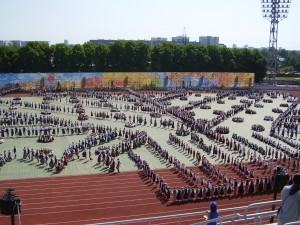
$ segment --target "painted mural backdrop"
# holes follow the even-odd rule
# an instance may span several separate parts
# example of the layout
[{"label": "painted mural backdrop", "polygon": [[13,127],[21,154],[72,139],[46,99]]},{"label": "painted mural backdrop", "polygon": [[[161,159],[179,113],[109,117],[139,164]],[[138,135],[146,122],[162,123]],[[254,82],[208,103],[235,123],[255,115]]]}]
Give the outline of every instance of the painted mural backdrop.
[{"label": "painted mural backdrop", "polygon": [[252,88],[254,84],[254,73],[241,73],[209,72],[136,72],[132,73],[122,72],[111,73],[107,72],[103,73],[99,72],[100,73],[25,73],[19,74],[11,73],[0,74],[0,87],[2,88],[8,86],[17,85],[26,90],[45,89],[73,90],[80,89],[95,89],[121,87],[129,87],[134,89],[149,88],[160,88],[171,89],[183,87],[206,88]]}]

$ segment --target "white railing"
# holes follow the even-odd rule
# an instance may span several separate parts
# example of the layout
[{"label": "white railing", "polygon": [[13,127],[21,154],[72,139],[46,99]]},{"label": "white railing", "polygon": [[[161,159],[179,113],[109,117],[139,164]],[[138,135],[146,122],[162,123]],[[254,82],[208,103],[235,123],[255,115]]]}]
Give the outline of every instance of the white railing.
[{"label": "white railing", "polygon": [[[231,223],[232,225],[234,224],[236,220],[234,219],[241,216],[240,214],[236,213],[237,214],[232,214],[225,216],[209,220],[197,223],[191,224],[194,225],[206,225],[208,223],[215,222],[219,222],[218,224],[222,225],[225,224]],[[229,220],[227,219],[231,219],[231,221],[223,221],[225,220]]]},{"label": "white railing", "polygon": [[[245,218],[243,215],[236,213],[238,214],[233,214],[226,216],[201,222],[193,224],[191,225],[205,225],[211,222],[218,222],[218,225],[223,225],[228,224],[235,225],[233,224],[238,223],[240,224],[242,222],[254,219],[256,221],[250,224],[260,225],[264,224],[263,223],[262,219],[271,217],[272,216],[276,215],[276,211],[272,211],[270,212],[266,212],[253,214],[247,215]],[[243,218],[241,219],[234,219],[236,218]],[[226,218],[227,220],[228,221],[224,221]],[[232,220],[228,220],[228,219],[230,219]]]},{"label": "white railing", "polygon": [[284,224],[287,225],[300,225],[300,221],[295,221],[297,222],[291,222]]},{"label": "white railing", "polygon": [[[281,202],[281,200],[273,200],[275,201],[262,202],[250,204],[249,206],[245,208],[244,214],[243,214],[245,219],[244,224],[244,225],[248,224],[247,223],[246,217],[248,217],[248,211],[251,209],[256,208],[256,214],[259,214],[260,213],[260,209],[263,207],[269,206],[272,205],[272,206],[278,204],[282,203]],[[258,217],[256,218],[255,216],[254,224],[256,224]],[[276,216],[277,216],[276,212],[275,215]]]},{"label": "white railing", "polygon": [[[225,216],[214,219],[213,220],[196,223],[193,225],[203,225],[215,221],[219,222],[219,224],[234,224],[239,222],[239,224],[244,223],[244,225],[248,222],[254,220],[253,224],[261,225],[264,218],[277,217],[277,210],[272,211],[268,210],[268,211],[261,212],[261,208],[272,205],[277,205],[281,203],[281,200],[277,200],[273,201],[263,202],[251,204],[245,207],[237,207],[233,208],[221,209],[219,211],[220,214],[229,213],[231,214]],[[108,225],[119,224],[117,225],[125,224],[145,222],[151,225],[155,221],[169,219],[177,219],[177,224],[180,225],[182,224],[184,218],[195,216],[202,216],[207,215],[207,210],[202,212],[198,212],[182,214],[169,215],[165,216],[154,217],[126,220],[117,221],[101,223],[93,224],[94,225]],[[254,208],[256,212],[252,214],[248,213]]]},{"label": "white railing", "polygon": [[172,219],[177,218],[178,220],[178,225],[181,225],[182,221],[182,218],[187,217],[194,216],[198,216],[205,215],[208,213],[204,212],[195,212],[193,213],[179,214],[163,216],[155,217],[144,218],[128,220],[115,221],[111,222],[100,223],[94,224],[89,224],[92,225],[111,225],[120,224],[118,225],[125,224],[142,222],[146,222],[150,225],[151,225],[153,221],[161,220],[166,219]]}]

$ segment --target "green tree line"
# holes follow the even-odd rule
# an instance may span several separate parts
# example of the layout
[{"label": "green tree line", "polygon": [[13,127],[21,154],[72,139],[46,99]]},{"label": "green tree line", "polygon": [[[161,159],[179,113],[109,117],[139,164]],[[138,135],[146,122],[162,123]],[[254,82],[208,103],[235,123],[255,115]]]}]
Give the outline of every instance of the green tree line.
[{"label": "green tree line", "polygon": [[[285,49],[279,49],[277,52],[278,56],[277,65],[277,69],[278,73],[283,73],[287,72],[296,71],[300,72],[300,51],[294,51],[296,50],[289,51]],[[269,50],[266,48],[261,50],[264,56],[268,59],[269,57]]]},{"label": "green tree line", "polygon": [[3,46],[0,47],[0,73],[8,73],[55,72],[148,72],[153,71],[158,72],[251,72],[255,73],[255,82],[259,82],[265,77],[267,68],[267,61],[262,52],[258,50],[240,49],[232,49],[224,47],[211,46],[179,45],[169,43],[165,43],[150,47],[148,44],[131,41],[124,42],[118,41],[108,46],[101,44],[96,46],[89,42],[75,45],[72,48],[64,44],[58,44],[50,46],[39,42],[30,42],[25,46],[18,48]]}]

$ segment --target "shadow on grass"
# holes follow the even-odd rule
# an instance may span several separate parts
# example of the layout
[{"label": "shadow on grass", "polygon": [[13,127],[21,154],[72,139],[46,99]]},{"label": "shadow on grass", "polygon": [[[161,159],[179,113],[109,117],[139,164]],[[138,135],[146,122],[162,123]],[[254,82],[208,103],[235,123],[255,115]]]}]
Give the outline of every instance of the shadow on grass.
[{"label": "shadow on grass", "polygon": [[32,161],[31,160],[21,159],[17,159],[17,161],[25,163],[32,163]]}]

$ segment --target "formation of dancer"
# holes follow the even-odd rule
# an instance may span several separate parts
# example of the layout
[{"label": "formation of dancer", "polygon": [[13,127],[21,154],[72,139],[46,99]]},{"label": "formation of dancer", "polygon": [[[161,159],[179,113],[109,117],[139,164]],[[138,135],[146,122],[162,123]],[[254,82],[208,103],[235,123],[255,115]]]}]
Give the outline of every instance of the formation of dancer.
[{"label": "formation of dancer", "polygon": [[[169,135],[169,143],[178,147],[198,165],[198,169],[190,168],[171,155],[170,149],[162,149],[159,143],[145,133],[136,130],[116,128],[90,123],[72,121],[49,115],[32,114],[9,110],[0,110],[1,136],[6,138],[10,137],[39,136],[42,143],[52,140],[53,135],[64,134],[87,134],[86,138],[70,145],[60,157],[45,150],[29,148],[24,148],[23,158],[27,160],[35,160],[57,171],[63,170],[71,160],[82,158],[93,160],[94,154],[91,150],[94,146],[98,164],[107,167],[110,172],[120,171],[121,160],[117,157],[125,153],[135,162],[138,168],[143,169],[148,178],[160,188],[162,195],[169,199],[173,195],[173,201],[183,201],[204,199],[208,198],[233,196],[272,191],[274,184],[274,175],[259,177],[241,159],[248,159],[254,165],[270,173],[276,165],[272,160],[287,162],[288,167],[292,167],[298,172],[300,152],[293,149],[299,149],[300,145],[297,141],[300,118],[300,110],[296,108],[300,101],[295,99],[289,105],[281,105],[286,109],[272,123],[270,139],[254,131],[252,137],[264,143],[264,147],[234,133],[231,138],[223,135],[230,133],[229,127],[222,126],[216,127],[220,123],[230,118],[240,122],[245,119],[236,115],[243,111],[253,114],[253,110],[249,109],[253,103],[257,104],[264,100],[264,94],[274,99],[280,96],[276,93],[264,93],[220,91],[213,97],[207,96],[198,101],[192,101],[181,107],[172,106],[169,101],[180,98],[185,99],[193,93],[191,90],[178,90],[167,92],[159,92],[151,91],[139,92],[128,89],[124,91],[107,93],[99,91],[78,93],[74,92],[67,92],[60,94],[52,94],[38,93],[44,98],[43,103],[23,102],[17,103],[22,107],[38,110],[47,110],[55,112],[75,113],[85,105],[97,108],[117,109],[121,112],[91,110],[91,117],[99,119],[113,119],[127,121],[131,123],[148,124],[158,128],[175,128],[177,123],[177,133]],[[173,166],[173,171],[182,175],[189,185],[181,187],[171,187],[166,180],[149,167],[148,163],[139,156],[137,149],[146,143],[150,146],[156,156]],[[242,99],[240,103],[226,112],[221,110],[215,113],[215,117],[209,120],[205,119],[195,119],[195,113],[191,110],[213,102],[224,103],[227,96],[229,100],[235,100],[237,96],[244,96],[250,99]],[[236,177],[230,176],[223,172],[215,165],[211,164],[208,156],[218,160],[225,164],[229,164],[231,169],[236,173]],[[195,150],[177,136],[191,135],[191,139],[201,150]],[[139,112],[156,114],[148,122],[145,117],[136,115]],[[0,162],[13,158],[12,152],[0,155]],[[54,102],[61,102],[62,98],[66,98],[66,103],[72,105],[62,107]],[[203,135],[211,139],[213,143],[204,143]],[[234,158],[227,150],[237,154],[240,158]],[[287,143],[291,148],[280,145],[280,141]],[[161,118],[167,114],[172,115],[172,119]],[[119,143],[109,144],[116,139],[120,139]],[[120,111],[134,111],[132,115]],[[12,104],[12,102],[1,102],[0,104]],[[211,181],[218,180],[217,184]],[[121,100],[121,104],[115,102]],[[224,144],[222,148],[219,144]]]}]

